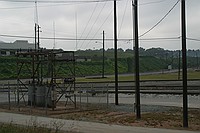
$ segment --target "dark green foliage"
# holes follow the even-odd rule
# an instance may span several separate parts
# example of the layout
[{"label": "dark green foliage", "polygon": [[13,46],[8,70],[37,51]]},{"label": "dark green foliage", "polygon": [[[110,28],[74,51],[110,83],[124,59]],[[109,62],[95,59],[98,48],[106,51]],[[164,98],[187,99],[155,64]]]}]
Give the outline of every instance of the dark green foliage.
[{"label": "dark green foliage", "polygon": [[[168,69],[168,65],[172,65],[173,70],[174,69],[178,69],[179,63],[178,55],[178,51],[171,51],[165,50],[161,48],[153,48],[145,50],[145,49],[140,48],[140,72],[161,71],[164,69]],[[89,61],[81,62],[76,62],[76,76],[100,75],[102,74],[102,50],[90,50],[82,51],[80,50],[76,52],[76,56],[81,57],[87,58]],[[118,71],[120,74],[125,73],[133,73],[134,71],[134,61],[133,54],[134,56],[134,51],[130,49],[125,51],[119,48],[118,53]],[[0,79],[16,79],[17,77],[17,67],[16,57],[0,57]],[[111,75],[110,74],[115,74],[114,63],[114,54],[113,49],[108,49],[105,53],[105,70],[104,68],[105,74]],[[61,77],[69,77],[73,75],[73,69],[72,64],[66,64],[60,63],[62,64],[57,64],[56,68],[57,72],[56,74]],[[23,66],[20,73],[20,78],[30,78],[32,77],[31,73],[31,64],[26,63],[26,66]],[[197,68],[197,66],[200,66],[200,58],[195,54],[196,57],[188,57],[187,64],[188,64],[188,68]],[[43,73],[44,77],[50,77],[51,73],[51,69],[49,64],[43,64]],[[25,61],[31,61],[31,59],[27,57],[21,58],[23,57],[19,58]],[[191,54],[195,52],[191,51],[190,51]],[[180,63],[180,67],[182,65],[181,64],[182,60]],[[18,66],[19,68],[21,64],[19,64]]]}]

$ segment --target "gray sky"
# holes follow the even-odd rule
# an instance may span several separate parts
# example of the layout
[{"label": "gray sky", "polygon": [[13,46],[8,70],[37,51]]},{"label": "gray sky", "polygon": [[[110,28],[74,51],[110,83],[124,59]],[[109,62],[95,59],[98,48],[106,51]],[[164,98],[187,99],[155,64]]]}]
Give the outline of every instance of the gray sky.
[{"label": "gray sky", "polygon": [[[69,2],[63,3],[42,3],[38,2],[37,6],[38,14],[38,21],[42,31],[41,33],[41,37],[54,37],[53,23],[55,23],[55,33],[56,37],[75,39],[85,39],[101,39],[103,30],[106,32],[105,37],[110,39],[113,38],[113,1],[99,2],[83,2],[79,3],[74,1],[70,3],[69,0],[61,0]],[[34,24],[36,19],[35,2],[9,2],[10,0],[1,1],[0,2],[0,34],[30,36],[34,36]],[[181,36],[180,25],[180,1],[178,4],[164,20],[150,32],[140,39],[158,38],[178,38],[173,40],[140,40],[140,47],[146,48],[159,47],[172,50],[176,50],[181,48],[181,42],[179,38]],[[139,34],[141,35],[153,26],[168,12],[177,1],[178,0],[139,0]],[[117,2],[118,36],[119,39],[128,39],[132,38],[132,13],[131,0],[121,0]],[[186,0],[187,10],[187,37],[189,38],[200,39],[200,30],[199,26],[200,22],[200,0]],[[77,41],[73,40],[70,41],[56,40],[55,48],[61,48],[65,50],[73,50],[80,49],[98,49],[102,48],[101,41],[97,40],[86,41],[80,40]],[[118,41],[118,47],[125,49],[132,49],[132,41]],[[200,49],[200,41],[191,41],[187,40],[187,45],[189,49]],[[41,47],[53,48],[54,40],[41,40]],[[28,40],[23,38],[9,38],[0,36],[0,41],[11,42],[18,40]],[[113,48],[113,41],[105,41],[106,48]],[[31,42],[34,42],[34,39],[27,39]],[[39,0],[43,2],[48,0]],[[77,28],[77,34],[75,33]]]}]

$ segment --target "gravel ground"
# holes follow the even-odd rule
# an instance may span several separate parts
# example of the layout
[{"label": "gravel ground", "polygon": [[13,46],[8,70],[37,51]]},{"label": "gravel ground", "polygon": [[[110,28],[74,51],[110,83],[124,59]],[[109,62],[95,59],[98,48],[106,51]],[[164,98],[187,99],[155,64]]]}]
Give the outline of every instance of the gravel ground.
[{"label": "gravel ground", "polygon": [[[158,105],[141,105],[141,111],[142,113],[146,113],[151,112],[151,113],[158,112],[163,112],[171,110],[175,108],[175,107],[164,106]],[[127,104],[121,104],[117,106],[114,104],[109,104],[109,110],[113,111],[117,111],[130,113],[134,112],[134,108],[133,105]]]}]

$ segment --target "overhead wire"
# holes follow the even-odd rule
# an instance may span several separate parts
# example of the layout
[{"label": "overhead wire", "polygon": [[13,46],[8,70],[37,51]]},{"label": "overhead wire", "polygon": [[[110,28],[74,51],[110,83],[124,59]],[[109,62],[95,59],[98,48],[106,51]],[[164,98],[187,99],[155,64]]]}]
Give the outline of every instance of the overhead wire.
[{"label": "overhead wire", "polygon": [[166,14],[154,25],[148,30],[139,36],[139,38],[143,37],[144,36],[154,29],[155,28],[167,17],[178,4],[180,1],[181,0],[178,0]]},{"label": "overhead wire", "polygon": [[[180,36],[178,37],[162,37],[148,38],[138,39],[141,40],[147,40],[145,41],[150,40],[148,41],[155,40],[177,40],[181,38]],[[70,38],[62,37],[64,38],[60,37],[55,37],[57,38],[51,37],[40,37],[40,39],[49,40],[55,39],[58,40],[73,41],[74,41],[77,39],[75,38]],[[35,37],[31,36],[16,35],[0,34],[1,37],[17,38],[26,38],[31,39]],[[87,40],[91,41],[89,40],[93,41],[91,40],[96,41],[100,41],[103,39],[99,38],[89,38],[85,39],[87,38],[81,39],[79,38],[76,40]],[[118,39],[118,41],[131,41],[135,39],[130,38],[120,38],[122,39]],[[108,38],[104,40],[108,41],[112,41],[115,39],[110,38]],[[199,39],[190,38],[186,38],[188,39],[198,41],[200,41]]]},{"label": "overhead wire", "polygon": [[[78,1],[68,2],[67,1],[63,3],[58,3],[60,2],[56,3],[56,1],[53,2],[52,0],[52,3],[45,3],[48,5],[39,5],[37,6],[41,8],[42,7],[43,7],[62,6],[75,5],[80,4],[89,3],[91,2],[85,2],[83,1],[79,3]],[[35,6],[19,6],[15,7],[1,7],[0,10],[9,10],[18,9],[22,9],[35,8]],[[104,1],[97,1],[94,3],[107,2],[106,0]],[[0,0],[0,2],[3,1],[4,1],[5,0],[2,0]],[[7,2],[11,2],[6,0],[5,1],[6,1]],[[111,1],[113,0],[109,0],[107,1]],[[119,1],[121,0],[117,0]],[[17,0],[16,2],[18,2]],[[44,2],[43,4],[45,4]]]},{"label": "overhead wire", "polygon": [[[106,2],[105,2],[97,16],[97,17],[91,27],[87,35],[86,34],[86,39],[87,39],[89,35],[92,31],[93,28],[100,16],[102,12],[106,5]],[[86,40],[84,40],[81,45],[80,48],[82,47],[85,41]]]},{"label": "overhead wire", "polygon": [[161,3],[166,1],[168,0],[158,0],[160,1],[155,1],[143,3],[139,4],[139,6],[148,5],[152,4],[156,4]]},{"label": "overhead wire", "polygon": [[[146,35],[147,34],[159,25],[172,11],[177,5],[180,1],[181,0],[178,0],[166,14],[153,26],[148,30],[141,35],[140,34],[140,38]],[[173,40],[180,39],[180,37],[172,37],[170,38],[150,38],[138,39],[141,40],[147,41],[158,40]],[[27,36],[21,36],[7,35],[1,34],[3,35],[0,35],[2,37],[9,37],[24,38],[28,38],[32,39],[35,37]],[[76,39],[81,41],[90,40],[88,41],[96,40],[94,41],[98,40],[102,40],[103,39],[94,38],[95,36],[97,35],[93,36],[93,38],[86,38],[82,39],[83,38]],[[67,41],[70,40],[68,41],[73,40],[77,40],[74,38],[60,38],[58,37],[55,39],[60,40],[65,40]],[[194,41],[200,41],[200,39],[190,38],[186,38],[187,40]],[[124,41],[131,40],[133,39],[128,39],[128,38],[126,39],[118,39],[118,41]],[[41,37],[41,39],[54,39],[56,38],[45,37]],[[104,39],[108,41],[113,41],[113,39]],[[155,3],[156,3],[156,2],[151,2],[152,4]],[[102,25],[106,22],[104,20],[104,23]],[[2,0],[0,0],[0,1],[4,1]],[[107,16],[107,18],[106,21],[108,18]],[[166,0],[162,0],[164,1]],[[157,0],[157,2],[157,4],[158,2]],[[150,4],[150,2],[148,3]],[[144,3],[143,5],[145,5]],[[98,33],[97,31],[96,33]]]},{"label": "overhead wire", "polygon": [[[92,39],[94,39],[96,35],[100,32],[100,30],[108,19],[112,13],[113,11],[113,9],[112,9],[104,21],[101,25],[93,36]],[[92,40],[90,40],[86,46],[86,47],[90,44]],[[105,38],[105,40],[106,40],[106,39]]]},{"label": "overhead wire", "polygon": [[[61,6],[66,6],[73,5],[82,4],[80,3],[67,3],[63,4],[59,3],[61,4],[52,4],[54,5],[50,4],[42,5],[38,5],[38,7],[42,8],[46,7],[50,7]],[[19,9],[25,9],[34,8],[34,6],[20,6],[18,7],[7,7],[9,8],[6,7],[0,8],[0,10],[6,10]]]},{"label": "overhead wire", "polygon": [[[125,16],[128,5],[129,0],[126,0],[126,4],[125,7],[122,18],[118,32],[118,37],[120,37],[121,32],[123,23],[124,21]],[[120,48],[121,45],[122,44],[118,44]]]},{"label": "overhead wire", "polygon": [[90,16],[90,17],[87,22],[85,27],[84,28],[84,29],[80,37],[81,39],[86,30],[94,14],[94,12],[95,12],[98,5],[98,3],[96,3],[96,4]]},{"label": "overhead wire", "polygon": [[122,18],[120,27],[119,28],[118,37],[120,35],[122,26],[124,21],[124,19],[128,5],[128,1],[130,0],[126,0],[126,4],[125,7]]},{"label": "overhead wire", "polygon": [[[52,5],[53,4],[49,5],[38,5],[38,7],[45,7],[60,6],[64,6],[69,5],[80,4],[82,4],[77,2],[73,3],[69,2],[71,3],[64,3],[66,4],[61,3],[59,4],[55,4],[56,2],[55,1],[51,3],[55,3]],[[19,6],[17,7],[1,7],[0,10],[6,10],[19,9],[34,8],[34,6]],[[167,0],[163,0],[161,1],[149,2],[140,4],[139,6],[147,5],[160,3],[165,1]],[[0,1],[4,1],[4,0],[0,0]],[[7,3],[8,1],[5,0]],[[99,3],[98,1],[97,3]]]},{"label": "overhead wire", "polygon": [[196,41],[200,42],[200,39],[190,38],[185,38],[188,40],[192,41]]},{"label": "overhead wire", "polygon": [[[60,0],[54,1],[50,0],[46,1],[48,0],[42,1],[44,0],[39,0],[36,2],[41,3],[92,3],[99,2],[103,2],[114,1],[112,0],[81,0],[83,1],[79,0]],[[22,3],[33,3],[36,1],[32,0],[0,0],[1,3],[1,1],[3,2],[7,2]],[[119,1],[121,0],[116,0]]]}]

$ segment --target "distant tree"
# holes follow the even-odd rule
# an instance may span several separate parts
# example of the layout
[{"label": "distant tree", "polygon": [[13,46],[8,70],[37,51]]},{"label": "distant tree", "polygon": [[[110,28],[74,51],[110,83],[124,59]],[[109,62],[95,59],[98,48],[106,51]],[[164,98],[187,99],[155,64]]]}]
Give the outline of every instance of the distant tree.
[{"label": "distant tree", "polygon": [[127,71],[128,73],[132,73],[134,69],[134,62],[133,64],[134,60],[134,59],[130,57],[128,58],[127,59]]},{"label": "distant tree", "polygon": [[113,48],[109,48],[108,50],[107,48],[107,52],[114,52],[114,49]]},{"label": "distant tree", "polygon": [[146,55],[149,56],[160,57],[164,57],[167,53],[168,55],[168,51],[167,51],[162,48],[149,48],[151,49],[147,49],[145,52]]},{"label": "distant tree", "polygon": [[87,49],[84,51],[89,52],[94,51],[91,49]]},{"label": "distant tree", "polygon": [[139,51],[140,56],[144,56],[145,54],[145,49],[141,47],[140,46]]},{"label": "distant tree", "polygon": [[125,52],[129,53],[133,53],[133,50],[131,49],[126,49]]},{"label": "distant tree", "polygon": [[124,52],[125,51],[121,48],[117,48],[119,49],[116,51],[120,52]]}]

